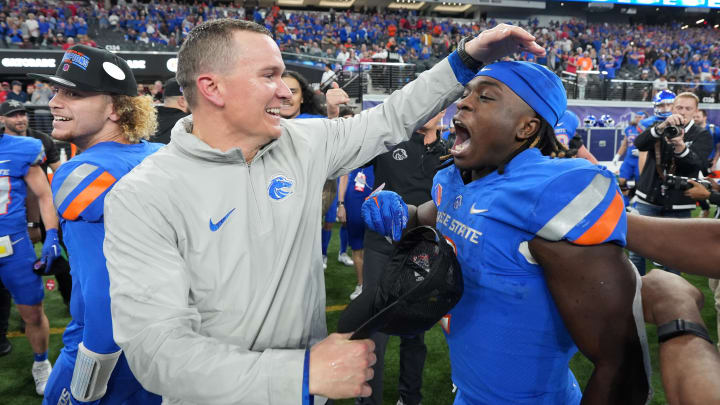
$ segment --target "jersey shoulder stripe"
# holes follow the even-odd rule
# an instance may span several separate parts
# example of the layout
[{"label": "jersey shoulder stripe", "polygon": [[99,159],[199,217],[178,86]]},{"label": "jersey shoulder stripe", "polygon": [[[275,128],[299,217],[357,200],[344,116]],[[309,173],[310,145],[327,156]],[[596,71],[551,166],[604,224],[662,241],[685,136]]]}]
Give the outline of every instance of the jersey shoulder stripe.
[{"label": "jersey shoulder stripe", "polygon": [[[65,200],[76,187],[84,180],[99,168],[98,166],[88,163],[83,163],[71,171],[62,182],[54,197],[54,204],[58,210]],[[54,178],[60,180],[59,175]]]},{"label": "jersey shoulder stripe", "polygon": [[[96,204],[93,203],[113,186],[117,179],[102,167],[94,163],[88,162],[68,162],[60,167],[53,180],[52,188],[54,197],[54,203],[59,215],[64,219],[73,221],[82,216],[84,220],[92,221],[99,220],[102,216],[102,201]],[[86,211],[92,205],[92,210]]]},{"label": "jersey shoulder stripe", "polygon": [[110,188],[117,180],[108,171],[103,171],[100,175],[82,190],[72,201],[62,213],[61,215],[64,219],[71,220],[76,220],[85,209],[98,197]]},{"label": "jersey shoulder stripe", "polygon": [[592,181],[568,204],[548,221],[536,234],[545,239],[552,241],[559,241],[570,231],[574,228],[601,203],[611,185],[611,179],[601,174],[596,174]]},{"label": "jersey shoulder stripe", "polygon": [[625,208],[623,200],[619,192],[616,191],[612,201],[608,207],[598,220],[578,238],[573,243],[580,245],[595,245],[605,242],[612,234],[620,221]]}]

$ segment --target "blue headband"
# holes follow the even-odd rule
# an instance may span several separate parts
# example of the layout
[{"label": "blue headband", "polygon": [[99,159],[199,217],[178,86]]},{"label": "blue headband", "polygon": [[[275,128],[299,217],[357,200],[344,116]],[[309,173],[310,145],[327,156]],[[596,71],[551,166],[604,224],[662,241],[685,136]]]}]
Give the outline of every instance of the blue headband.
[{"label": "blue headband", "polygon": [[486,76],[491,77],[503,83],[507,86],[523,100],[539,115],[554,127],[562,116],[566,109],[567,103],[566,93],[561,81],[555,74],[545,67],[535,63],[516,61],[503,61],[491,64],[483,68],[476,76]]}]

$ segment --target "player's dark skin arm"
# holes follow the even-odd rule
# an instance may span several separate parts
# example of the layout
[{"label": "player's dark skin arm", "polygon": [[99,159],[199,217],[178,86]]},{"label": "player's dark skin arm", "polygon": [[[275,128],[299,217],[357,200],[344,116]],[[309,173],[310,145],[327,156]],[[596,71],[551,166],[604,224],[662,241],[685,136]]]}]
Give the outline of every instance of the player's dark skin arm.
[{"label": "player's dark skin arm", "polygon": [[624,255],[622,248],[613,244],[586,246],[573,245],[568,242],[552,242],[536,237],[529,244],[532,255],[543,268],[548,287],[567,328],[580,351],[594,364],[595,368],[583,395],[582,404],[644,404],[648,396],[647,376],[645,372],[641,345],[633,313],[633,301],[636,291],[635,271]]},{"label": "player's dark skin arm", "polygon": [[720,238],[720,221],[712,219],[679,219],[650,217],[637,215],[628,215],[627,248],[640,255],[663,264],[667,266],[685,272],[715,278],[720,278],[720,250],[717,245]]}]

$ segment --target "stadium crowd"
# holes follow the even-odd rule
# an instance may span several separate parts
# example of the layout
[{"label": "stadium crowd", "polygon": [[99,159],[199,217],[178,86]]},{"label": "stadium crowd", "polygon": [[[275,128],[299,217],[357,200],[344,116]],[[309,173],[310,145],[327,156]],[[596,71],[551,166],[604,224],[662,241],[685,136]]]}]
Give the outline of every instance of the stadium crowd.
[{"label": "stadium crowd", "polygon": [[[491,19],[480,21],[420,16],[416,12],[367,9],[323,12],[283,10],[276,6],[269,9],[210,3],[180,4],[165,0],[146,3],[128,3],[121,0],[111,9],[103,9],[103,2],[27,1],[10,0],[0,7],[0,36],[4,45],[26,48],[39,47],[61,47],[66,49],[76,43],[94,46],[96,40],[110,44],[106,38],[119,39],[111,45],[121,45],[140,50],[155,47],[177,51],[191,29],[204,21],[220,18],[248,19],[263,25],[272,32],[281,50],[336,60],[339,65],[363,61],[402,61],[419,65],[422,71],[449,54],[461,37],[477,34],[502,22]],[[600,70],[609,79],[618,78],[653,81],[662,77],[669,82],[688,82],[690,86],[712,93],[715,89],[714,84],[720,74],[720,48],[715,43],[720,37],[720,31],[707,25],[700,28],[686,28],[677,22],[667,26],[652,26],[640,24],[589,24],[579,20],[551,21],[544,27],[535,19],[517,23],[536,37],[541,45],[548,49],[547,55],[537,57],[525,51],[511,56],[516,60],[526,60],[545,65],[557,72],[564,70],[570,72]],[[88,36],[92,30],[95,40]]]}]

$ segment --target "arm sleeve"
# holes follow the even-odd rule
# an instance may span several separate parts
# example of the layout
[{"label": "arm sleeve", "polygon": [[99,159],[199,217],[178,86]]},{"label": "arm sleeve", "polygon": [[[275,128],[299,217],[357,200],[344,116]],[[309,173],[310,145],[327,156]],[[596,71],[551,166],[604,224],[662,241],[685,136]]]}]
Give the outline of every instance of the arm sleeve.
[{"label": "arm sleeve", "polygon": [[134,375],[147,390],[180,400],[205,404],[251,403],[264,404],[299,403],[302,397],[305,350],[266,349],[262,351],[251,351],[199,334],[201,318],[197,310],[190,305],[190,278],[177,247],[177,237],[169,219],[165,215],[167,209],[160,209],[146,196],[136,195],[121,184],[110,193],[105,202],[106,237],[104,247],[110,278],[111,306],[115,340],[123,350]]},{"label": "arm sleeve", "polygon": [[28,148],[28,160],[29,164],[24,170],[23,176],[27,175],[29,170],[29,166],[34,166],[39,165],[45,162],[46,160],[45,150],[42,144],[42,142],[33,138],[26,138],[33,141],[31,147]]},{"label": "arm sleeve", "polygon": [[655,143],[659,138],[655,137],[652,133],[653,127],[648,127],[643,130],[634,140],[634,144],[637,149],[641,151],[650,151],[653,147]]},{"label": "arm sleeve", "polygon": [[551,180],[545,185],[536,202],[529,219],[530,231],[540,237],[550,241],[564,240],[579,245],[594,245],[610,242],[624,246],[626,242],[627,222],[623,200],[613,175],[609,171],[593,167],[567,171]]},{"label": "arm sleeve", "polygon": [[80,237],[84,238],[83,249],[79,254],[78,261],[81,268],[73,270],[73,277],[77,277],[83,299],[85,303],[84,316],[83,343],[87,349],[100,354],[107,354],[116,352],[121,349],[115,342],[112,335],[112,325],[110,311],[109,278],[102,249],[104,233],[102,223],[89,223],[80,220],[65,224],[66,228],[74,228],[79,232],[72,232],[74,237]]},{"label": "arm sleeve", "polygon": [[[408,139],[412,133],[445,107],[459,98],[463,90],[463,83],[473,77],[469,70],[462,65],[451,64],[452,55],[390,96],[380,105],[348,119],[320,120],[326,127],[327,135],[324,155],[322,151],[318,154],[327,156],[327,178],[335,178],[370,161],[375,156],[388,150],[394,145]],[[295,120],[292,125],[310,126],[299,131],[309,132],[317,131],[317,120]],[[316,121],[311,124],[306,121]]]}]

